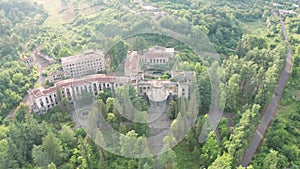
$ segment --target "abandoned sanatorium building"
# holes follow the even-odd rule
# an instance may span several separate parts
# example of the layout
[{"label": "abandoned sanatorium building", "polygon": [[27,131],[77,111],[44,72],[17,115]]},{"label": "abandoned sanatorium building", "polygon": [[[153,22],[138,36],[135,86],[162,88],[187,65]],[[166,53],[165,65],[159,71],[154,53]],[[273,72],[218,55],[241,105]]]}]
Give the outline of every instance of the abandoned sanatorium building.
[{"label": "abandoned sanatorium building", "polygon": [[[43,114],[53,107],[59,105],[57,90],[59,87],[62,97],[65,97],[70,103],[74,103],[75,100],[81,97],[82,92],[85,91],[93,94],[93,96],[97,96],[98,92],[107,88],[113,90],[120,86],[127,84],[130,84],[136,87],[139,96],[147,95],[149,99],[155,102],[159,102],[165,100],[170,95],[187,98],[189,97],[189,83],[195,76],[195,72],[191,71],[185,71],[181,72],[171,71],[172,77],[173,77],[179,80],[176,82],[168,80],[145,80],[143,75],[138,77],[137,74],[144,74],[143,70],[141,70],[139,62],[144,64],[149,62],[149,65],[153,65],[153,59],[156,59],[157,64],[161,64],[165,65],[168,64],[169,59],[173,58],[174,54],[174,49],[170,49],[156,46],[151,48],[144,55],[132,55],[132,52],[128,52],[128,55],[125,61],[125,65],[124,70],[125,76],[111,76],[104,74],[99,74],[80,76],[81,75],[85,75],[86,71],[82,66],[93,65],[88,68],[92,71],[104,70],[104,58],[102,54],[96,54],[93,52],[85,52],[84,54],[73,57],[69,57],[63,60],[64,72],[69,74],[70,79],[60,81],[55,83],[53,87],[47,88],[41,87],[34,89],[28,91],[31,104],[30,106],[33,111],[39,114]],[[80,72],[82,73],[76,74],[71,73]],[[81,59],[77,58],[81,55]]]},{"label": "abandoned sanatorium building", "polygon": [[86,91],[93,94],[96,97],[99,91],[101,91],[107,88],[113,90],[117,88],[126,84],[130,84],[134,85],[137,89],[138,95],[142,96],[146,94],[152,101],[159,102],[164,100],[170,95],[181,96],[185,98],[189,98],[189,88],[188,83],[172,82],[168,80],[152,81],[130,81],[130,77],[120,76],[108,76],[104,74],[95,74],[76,79],[72,78],[55,83],[55,86],[46,89],[43,87],[36,88],[28,91],[31,104],[31,108],[35,113],[42,114],[47,113],[48,110],[55,106],[59,105],[57,90],[57,86],[61,92],[61,96],[66,98],[70,102],[74,102],[75,100],[80,98],[83,91]]},{"label": "abandoned sanatorium building", "polygon": [[57,87],[61,90],[61,96],[67,98],[71,102],[78,98],[80,98],[83,91],[86,91],[93,94],[95,97],[98,93],[98,92],[107,88],[113,89],[123,85],[130,81],[128,77],[122,77],[108,76],[104,74],[94,74],[96,75],[91,75],[80,78],[74,79],[75,78],[65,80],[55,83],[55,86],[46,89],[43,87],[36,88],[28,91],[30,97],[31,105],[32,110],[37,113],[42,114],[47,112],[47,110],[59,104],[58,100]]}]

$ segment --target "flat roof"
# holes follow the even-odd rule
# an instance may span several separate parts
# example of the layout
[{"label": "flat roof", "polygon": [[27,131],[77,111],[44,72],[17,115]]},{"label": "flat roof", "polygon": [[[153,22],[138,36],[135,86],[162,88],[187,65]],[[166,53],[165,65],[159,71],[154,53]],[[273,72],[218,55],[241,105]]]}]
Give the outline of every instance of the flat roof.
[{"label": "flat roof", "polygon": [[174,52],[174,48],[168,48],[160,46],[154,46],[150,48],[142,55],[140,56],[143,58],[167,58],[171,57],[171,54],[172,56]]},{"label": "flat roof", "polygon": [[61,58],[61,62],[64,63],[71,62],[79,60],[90,59],[94,58],[92,57],[103,56],[104,58],[104,54],[103,51],[100,50],[96,51],[95,51],[91,49],[89,50],[87,50],[80,54],[72,56],[66,57]]},{"label": "flat roof", "polygon": [[141,55],[141,58],[150,58],[148,59],[155,58],[170,58],[171,56],[171,54],[170,53],[162,52],[158,53],[146,52],[148,53],[143,53],[145,54]]},{"label": "flat roof", "polygon": [[174,48],[168,48],[161,46],[156,46],[158,45],[154,46],[148,49],[148,51],[153,52],[166,52],[173,53],[175,51]]}]

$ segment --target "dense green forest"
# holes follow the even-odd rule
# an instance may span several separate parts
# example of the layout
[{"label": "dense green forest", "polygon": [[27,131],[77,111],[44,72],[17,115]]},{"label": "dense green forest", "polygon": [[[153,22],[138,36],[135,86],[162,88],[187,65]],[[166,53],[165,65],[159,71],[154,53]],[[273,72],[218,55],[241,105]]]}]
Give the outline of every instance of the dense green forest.
[{"label": "dense green forest", "polygon": [[[205,0],[147,0],[146,2],[154,6],[165,14],[146,13],[140,4],[133,0],[62,0],[24,1],[2,0],[0,4],[0,82],[0,169],[34,168],[65,169],[69,168],[90,169],[94,168],[141,169],[163,168],[167,169],[232,168],[240,168],[239,163],[251,139],[262,114],[272,97],[280,73],[283,69],[287,52],[287,43],[285,42],[279,19],[272,14],[273,1]],[[89,135],[93,129],[76,128],[69,112],[71,108],[67,104],[62,104],[44,115],[37,115],[29,111],[28,106],[21,102],[29,89],[43,84],[36,84],[38,77],[38,66],[30,68],[20,60],[31,55],[36,48],[41,47],[41,52],[53,57],[59,62],[60,58],[80,53],[86,49],[104,50],[111,58],[110,68],[108,72],[117,70],[128,50],[142,50],[155,45],[172,47],[179,52],[176,57],[183,61],[176,66],[196,72],[199,92],[199,111],[194,125],[191,130],[177,146],[158,156],[138,159],[119,156],[111,153],[99,147],[104,142],[102,134],[108,133],[95,132],[93,136]],[[299,107],[300,93],[299,77],[300,73],[300,14],[282,16],[288,30],[289,39],[293,54],[293,68],[281,101],[277,115],[262,144],[248,168],[266,169],[281,168],[300,168],[300,111]],[[223,72],[215,72],[224,79],[219,85],[226,98],[223,117],[218,125],[218,134],[212,132],[204,143],[198,143],[198,137],[208,117],[212,95],[209,73],[210,68],[186,45],[173,38],[157,34],[141,34],[129,38],[123,36],[134,34],[142,29],[150,32],[155,25],[189,36],[200,34],[206,35],[220,56],[220,66]],[[142,142],[145,137],[149,136],[150,126],[141,123],[129,122],[121,116],[116,107],[112,94],[109,90],[100,92],[97,97],[97,102],[107,122],[124,136],[138,139]],[[147,103],[141,97],[137,97],[135,89],[129,87],[130,99],[134,106],[142,111],[134,118],[147,119]],[[171,100],[168,115],[171,120],[184,116],[177,107],[181,104],[178,100]],[[115,145],[121,153],[126,153],[129,144],[120,137],[120,145]],[[300,11],[291,6],[297,1],[277,1],[289,10]],[[91,124],[96,124],[98,114],[93,112],[89,119]],[[176,134],[180,122],[173,120],[171,128]],[[166,144],[178,138],[174,136],[165,139]],[[122,96],[126,92],[121,87],[118,92]],[[8,114],[15,111],[13,117],[5,119]],[[167,145],[163,149],[170,149]]]},{"label": "dense green forest", "polygon": [[33,86],[33,82],[35,81],[36,77],[36,73],[35,69],[29,70],[25,64],[18,62],[22,57],[26,57],[29,50],[27,46],[28,42],[31,38],[34,38],[37,33],[41,30],[40,26],[44,21],[47,17],[47,13],[43,10],[36,4],[32,4],[24,1],[16,2],[6,1],[2,1],[0,5],[0,20],[1,24],[0,31],[0,50],[1,56],[0,60],[1,64],[0,68],[1,76],[0,74],[1,79],[0,100],[1,100],[0,107],[0,121],[2,121],[7,114],[14,108],[18,106],[23,97],[27,92],[28,89]]}]

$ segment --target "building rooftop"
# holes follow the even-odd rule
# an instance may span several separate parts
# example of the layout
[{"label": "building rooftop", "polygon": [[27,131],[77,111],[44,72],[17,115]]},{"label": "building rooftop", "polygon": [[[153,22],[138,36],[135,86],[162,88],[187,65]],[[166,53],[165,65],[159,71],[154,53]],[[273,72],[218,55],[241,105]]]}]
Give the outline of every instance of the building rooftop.
[{"label": "building rooftop", "polygon": [[43,87],[38,87],[40,88],[36,88],[28,91],[29,93],[30,94],[34,96],[35,97],[39,97],[44,95],[45,94],[41,91],[44,91],[46,89]]},{"label": "building rooftop", "polygon": [[297,15],[297,12],[296,12],[292,10],[279,10],[280,13],[290,14]]},{"label": "building rooftop", "polygon": [[141,8],[143,8],[148,11],[153,11],[158,10],[158,8],[150,5],[150,4],[143,2],[138,3],[143,7]]},{"label": "building rooftop", "polygon": [[50,64],[56,63],[56,60],[50,56],[46,54],[40,52],[36,53],[41,57],[48,61]]},{"label": "building rooftop", "polygon": [[154,46],[148,49],[150,53],[151,52],[164,52],[173,53],[174,52],[174,48],[168,48],[160,46]]},{"label": "building rooftop", "polygon": [[140,56],[143,58],[168,58],[172,57],[174,52],[174,48],[167,48],[160,46],[155,46],[150,48],[149,47],[148,51],[147,51],[142,55]]},{"label": "building rooftop", "polygon": [[284,6],[284,5],[277,3],[272,3],[273,6]]},{"label": "building rooftop", "polygon": [[170,54],[168,53],[156,53],[146,52],[148,53],[143,53],[145,54],[141,55],[141,58],[150,58],[148,59],[155,58],[170,58]]},{"label": "building rooftop", "polygon": [[30,90],[29,89],[29,93],[33,95],[36,98],[55,92],[57,86],[61,89],[65,88],[66,87],[82,85],[87,83],[98,82],[103,82],[108,83],[112,82],[121,83],[125,83],[129,82],[129,78],[128,77],[124,77],[108,76],[104,74],[94,74],[96,75],[91,75],[83,77],[78,79],[73,79],[75,78],[65,80],[55,83],[55,86],[46,89],[43,87],[38,88]]},{"label": "building rooftop", "polygon": [[91,49],[89,50],[87,50],[82,53],[81,54],[67,57],[61,58],[61,62],[64,63],[72,62],[80,59],[81,60],[90,59],[96,56],[102,56],[104,57],[103,51],[99,50],[100,51],[95,51]]}]

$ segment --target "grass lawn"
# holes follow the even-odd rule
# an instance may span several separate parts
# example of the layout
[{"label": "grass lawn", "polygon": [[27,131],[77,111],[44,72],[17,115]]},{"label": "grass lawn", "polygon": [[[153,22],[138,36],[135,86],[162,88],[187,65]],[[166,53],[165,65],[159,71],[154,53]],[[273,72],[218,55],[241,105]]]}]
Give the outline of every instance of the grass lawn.
[{"label": "grass lawn", "polygon": [[63,8],[60,0],[41,0],[36,2],[38,3],[44,6],[44,7],[47,11],[49,15],[45,23],[48,25],[54,26],[55,25],[61,25],[63,23],[61,15],[60,16],[59,11]]},{"label": "grass lawn", "polygon": [[265,35],[267,31],[266,30],[268,29],[265,22],[261,21],[258,21],[254,22],[243,22],[241,23],[245,33],[253,34],[258,35]]},{"label": "grass lawn", "polygon": [[39,4],[43,5],[49,15],[44,24],[44,26],[48,26],[54,28],[56,28],[56,30],[60,30],[66,38],[68,38],[70,37],[70,33],[67,29],[67,28],[62,25],[65,23],[66,23],[66,16],[64,12],[60,13],[60,12],[64,7],[61,3],[61,1],[59,0],[38,0],[40,1],[35,1]]}]

